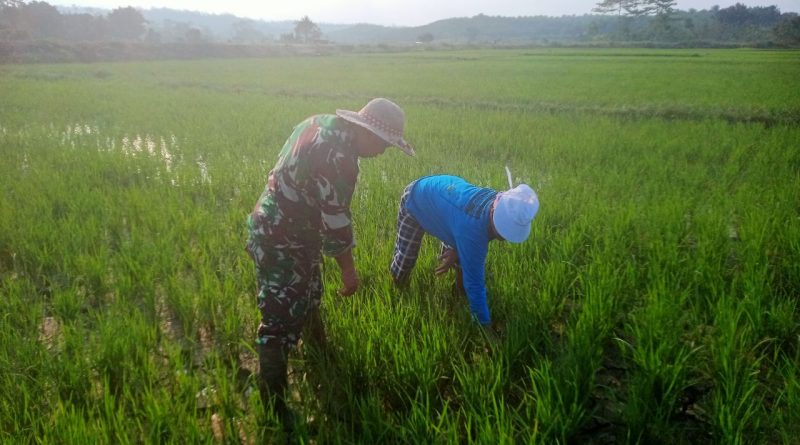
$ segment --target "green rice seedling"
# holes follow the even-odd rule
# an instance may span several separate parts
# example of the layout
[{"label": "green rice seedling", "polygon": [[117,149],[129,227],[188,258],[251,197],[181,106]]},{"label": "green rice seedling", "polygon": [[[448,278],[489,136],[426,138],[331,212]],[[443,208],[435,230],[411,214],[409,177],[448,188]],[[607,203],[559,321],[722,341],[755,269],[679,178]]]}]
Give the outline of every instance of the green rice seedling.
[{"label": "green rice seedling", "polygon": [[632,363],[633,369],[629,370],[628,394],[626,400],[624,417],[628,430],[628,436],[633,443],[643,443],[660,440],[665,437],[680,437],[680,432],[672,421],[678,413],[683,392],[691,383],[689,376],[691,369],[690,362],[697,351],[688,347],[675,334],[685,322],[680,316],[680,307],[688,295],[675,296],[676,291],[662,279],[649,291],[643,308],[633,314],[626,326],[626,334],[635,344],[618,338],[623,353]]},{"label": "green rice seedling", "polygon": [[579,399],[582,398],[573,380],[575,371],[564,368],[555,369],[553,363],[547,360],[543,360],[534,368],[530,369],[531,391],[526,396],[524,405],[526,410],[525,415],[528,426],[526,441],[532,443],[566,443],[568,439],[590,415]]},{"label": "green rice seedling", "polygon": [[40,330],[42,318],[42,307],[40,303],[26,301],[25,297],[35,293],[35,287],[29,281],[12,277],[4,277],[0,284],[2,323],[0,323],[0,336],[3,340],[0,349],[0,420],[3,440],[10,441],[24,441],[29,432],[36,430],[40,418],[47,415],[49,410],[46,403],[48,391],[52,391],[47,370],[48,358],[45,347],[40,341],[40,336],[44,337]]},{"label": "green rice seedling", "polygon": [[487,356],[476,353],[471,357],[467,357],[468,361],[454,366],[454,380],[459,398],[458,403],[466,412],[479,415],[480,417],[492,415],[494,410],[493,400],[503,394],[503,385],[506,381],[502,367],[492,361]]},{"label": "green rice seedling", "polygon": [[97,401],[98,395],[95,391],[97,378],[92,365],[90,348],[87,341],[89,333],[87,328],[74,322],[63,326],[58,334],[60,345],[50,350],[50,356],[44,368],[47,372],[46,379],[49,386],[48,390],[58,395],[57,399],[78,407],[90,407]]},{"label": "green rice seedling", "polygon": [[779,440],[784,444],[792,443],[798,436],[798,414],[800,411],[796,410],[800,405],[800,382],[797,361],[796,355],[793,359],[787,358],[778,363],[780,373],[784,381],[784,386],[778,390],[778,396],[773,403],[773,408],[776,416],[769,420],[775,431],[776,441]]},{"label": "green rice seedling", "polygon": [[721,298],[718,310],[716,327],[718,331],[716,342],[712,344],[712,353],[716,372],[718,377],[711,402],[712,420],[718,432],[719,440],[729,443],[745,443],[752,439],[750,435],[759,433],[763,417],[763,395],[758,391],[759,385],[757,377],[763,359],[751,338],[753,329],[751,321],[747,319],[747,310],[734,304],[733,298]]},{"label": "green rice seedling", "polygon": [[766,338],[773,339],[773,353],[769,358],[776,362],[782,358],[793,358],[800,350],[797,346],[797,339],[796,334],[798,330],[798,306],[797,302],[787,299],[777,298],[775,300],[767,304],[765,311],[763,323],[764,334]]},{"label": "green rice seedling", "polygon": [[166,398],[160,395],[156,389],[146,389],[135,405],[136,409],[137,433],[149,442],[174,443],[190,439],[184,433],[187,423],[195,423],[194,413],[190,411],[191,416],[185,416],[186,411],[179,409]]},{"label": "green rice seedling", "polygon": [[[243,250],[246,218],[291,127],[310,114],[357,107],[376,95],[394,99],[406,110],[408,137],[418,147],[416,159],[393,151],[363,163],[352,205],[361,291],[348,299],[337,298],[338,268],[326,261],[322,313],[329,344],[320,352],[305,344],[291,356],[293,406],[298,412],[299,441],[323,443],[541,443],[650,441],[792,443],[796,435],[797,309],[794,299],[800,289],[800,221],[797,217],[798,123],[797,52],[740,50],[517,49],[226,60],[6,66],[0,81],[0,255],[0,441],[75,443],[212,443],[219,437],[232,444],[247,436],[280,441],[278,421],[262,411],[256,390],[247,391],[246,374],[256,369],[251,342],[258,323],[253,265]],[[452,276],[432,277],[439,245],[428,236],[408,288],[396,290],[387,272],[394,242],[397,205],[404,187],[415,178],[434,173],[458,174],[475,183],[504,190],[504,167],[537,191],[542,204],[529,240],[517,246],[493,242],[487,263],[489,306],[502,339],[498,348],[489,350],[472,321],[465,298],[452,293]],[[201,404],[210,387],[218,402],[212,408]]]},{"label": "green rice seedling", "polygon": [[449,407],[449,403],[439,408],[435,408],[436,399],[426,398],[416,402],[397,435],[401,441],[409,442],[440,443],[451,443],[460,439],[457,415]]},{"label": "green rice seedling", "polygon": [[155,330],[153,325],[149,324],[138,310],[120,305],[113,310],[97,316],[96,334],[92,336],[94,341],[92,358],[93,366],[114,396],[119,397],[128,391],[134,394],[152,384],[157,375],[153,356],[150,352],[155,350]]},{"label": "green rice seedling", "polygon": [[470,428],[466,428],[466,440],[470,443],[490,443],[511,444],[516,443],[514,431],[514,426],[516,418],[516,414],[513,410],[509,409],[502,397],[493,397],[491,400],[491,408],[489,412],[485,412],[481,410],[476,412],[470,409],[465,410],[468,417],[474,419]]},{"label": "green rice seedling", "polygon": [[99,444],[106,440],[122,443],[131,443],[131,439],[124,432],[117,429],[116,421],[122,418],[121,414],[113,413],[111,418],[104,418],[100,419],[87,416],[86,410],[59,401],[54,408],[51,416],[48,420],[49,425],[43,428],[41,437],[42,441],[70,444],[86,443],[93,444]]}]

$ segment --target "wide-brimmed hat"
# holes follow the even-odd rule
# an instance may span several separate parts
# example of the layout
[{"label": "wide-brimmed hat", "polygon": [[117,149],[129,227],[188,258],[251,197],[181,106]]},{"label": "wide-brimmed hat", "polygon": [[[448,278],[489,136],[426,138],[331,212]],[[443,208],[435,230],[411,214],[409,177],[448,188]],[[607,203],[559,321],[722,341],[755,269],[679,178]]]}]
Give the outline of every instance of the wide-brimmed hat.
[{"label": "wide-brimmed hat", "polygon": [[404,111],[393,102],[384,98],[376,98],[367,103],[358,113],[347,110],[337,109],[336,114],[344,119],[367,129],[378,136],[389,144],[397,147],[410,156],[415,156],[414,148],[403,138],[405,119]]},{"label": "wide-brimmed hat", "polygon": [[493,221],[496,232],[504,239],[513,243],[521,243],[528,238],[531,228],[531,223],[539,210],[539,202],[536,194],[527,184],[521,184],[514,188],[500,193],[494,208]]}]

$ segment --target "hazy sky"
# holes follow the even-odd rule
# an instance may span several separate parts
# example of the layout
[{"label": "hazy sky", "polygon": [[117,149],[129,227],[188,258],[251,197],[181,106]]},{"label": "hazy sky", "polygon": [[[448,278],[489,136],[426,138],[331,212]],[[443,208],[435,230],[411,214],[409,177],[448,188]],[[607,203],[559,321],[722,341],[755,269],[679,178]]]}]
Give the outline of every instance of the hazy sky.
[{"label": "hazy sky", "polygon": [[[82,0],[72,2],[55,0],[52,4],[89,6],[113,9],[122,6],[131,6],[144,8],[161,7],[217,13],[230,13],[237,16],[268,20],[296,20],[307,14],[314,22],[339,23],[346,24],[363,22],[383,25],[414,26],[426,24],[441,19],[453,17],[470,17],[478,14],[512,16],[548,15],[553,16],[590,13],[597,1],[589,0],[397,0],[392,1],[370,0],[228,0],[224,1],[194,0]],[[738,0],[749,6],[778,6],[782,12],[800,12],[800,0]],[[725,7],[735,4],[737,0],[678,0],[677,9],[707,9],[714,5]]]}]

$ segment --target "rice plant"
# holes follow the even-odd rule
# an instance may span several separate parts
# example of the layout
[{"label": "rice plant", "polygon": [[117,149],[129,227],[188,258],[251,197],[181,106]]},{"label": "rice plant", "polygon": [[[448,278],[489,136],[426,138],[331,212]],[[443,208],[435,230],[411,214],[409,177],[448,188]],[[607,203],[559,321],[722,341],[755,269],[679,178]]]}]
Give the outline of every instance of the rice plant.
[{"label": "rice plant", "polygon": [[[244,250],[244,223],[292,126],[310,114],[357,108],[374,96],[390,97],[406,109],[408,136],[419,152],[415,160],[393,152],[363,162],[352,206],[362,287],[352,298],[337,298],[338,274],[332,260],[324,264],[323,318],[329,337],[324,351],[303,344],[290,356],[290,404],[297,416],[295,441],[306,443],[795,443],[798,437],[800,337],[797,297],[800,290],[800,129],[800,74],[797,51],[542,49],[420,52],[264,59],[0,66],[0,442],[15,443],[280,443],[287,440],[272,412],[262,412],[252,374],[257,366],[252,343],[258,321],[253,267]],[[487,266],[488,301],[502,341],[490,348],[471,319],[465,298],[453,292],[453,275],[434,277],[437,243],[428,237],[407,289],[395,289],[388,274],[399,194],[410,181],[426,174],[450,173],[499,190],[506,186],[504,166],[537,191],[542,205],[527,243],[491,245]]]}]

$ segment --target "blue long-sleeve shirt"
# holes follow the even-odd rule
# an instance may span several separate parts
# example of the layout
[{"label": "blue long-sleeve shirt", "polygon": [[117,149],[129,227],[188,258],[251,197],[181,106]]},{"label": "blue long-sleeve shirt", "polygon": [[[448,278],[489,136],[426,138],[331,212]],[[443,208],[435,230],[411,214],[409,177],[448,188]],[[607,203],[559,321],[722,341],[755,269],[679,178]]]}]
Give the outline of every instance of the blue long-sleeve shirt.
[{"label": "blue long-sleeve shirt", "polygon": [[476,186],[457,176],[443,175],[423,177],[415,183],[409,195],[406,207],[426,232],[434,236],[450,246],[456,248],[463,275],[463,282],[472,313],[482,325],[488,325],[491,321],[490,313],[488,308],[485,281],[485,262],[488,251],[490,215],[490,210],[498,191]]}]

